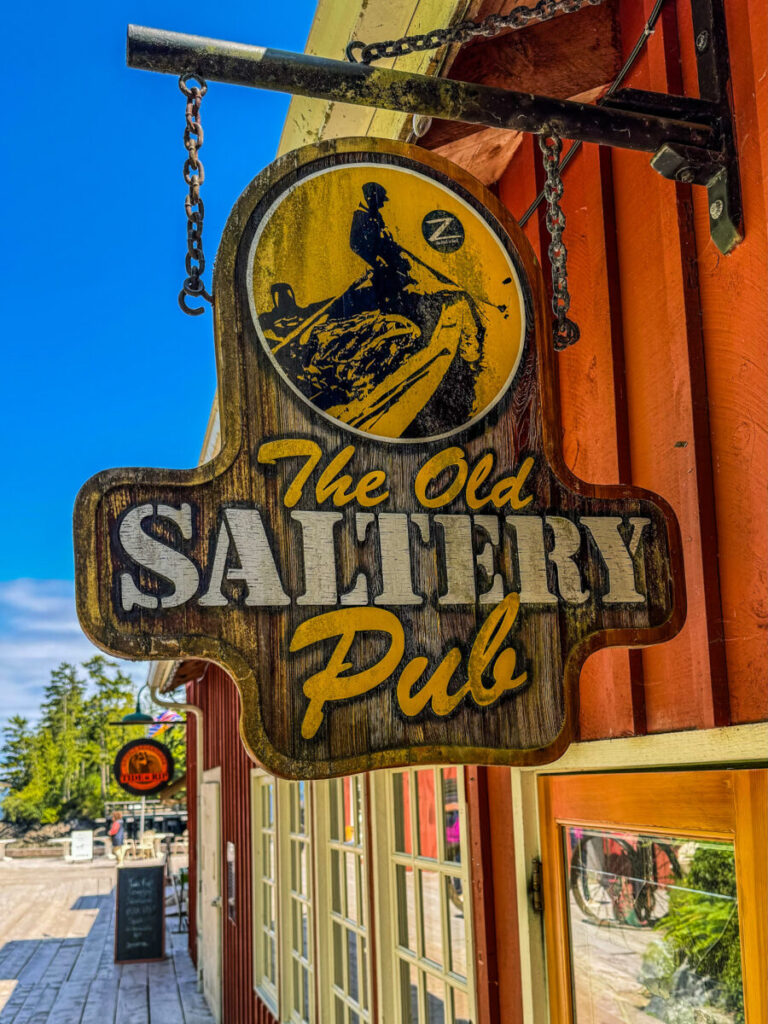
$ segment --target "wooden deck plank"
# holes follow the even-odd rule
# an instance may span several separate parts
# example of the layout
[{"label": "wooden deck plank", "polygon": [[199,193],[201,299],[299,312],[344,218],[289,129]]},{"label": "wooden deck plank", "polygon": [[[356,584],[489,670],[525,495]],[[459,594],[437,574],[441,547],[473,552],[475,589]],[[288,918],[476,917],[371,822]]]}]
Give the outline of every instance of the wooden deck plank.
[{"label": "wooden deck plank", "polygon": [[47,978],[47,973],[51,963],[59,952],[62,944],[60,940],[47,939],[40,942],[33,954],[18,974],[19,983],[24,985],[31,984],[38,985],[43,982],[50,984]]},{"label": "wooden deck plank", "polygon": [[212,1024],[213,1018],[202,993],[197,991],[197,983],[196,978],[190,981],[186,980],[178,982],[178,989],[184,1013],[184,1024]]},{"label": "wooden deck plank", "polygon": [[55,986],[43,985],[35,985],[26,1001],[14,1020],[14,1024],[44,1024],[52,1007],[59,989]]},{"label": "wooden deck plank", "polygon": [[16,984],[2,1011],[0,1018],[4,1024],[14,1024],[21,1009],[29,996],[33,990],[33,986],[27,986]]},{"label": "wooden deck plank", "polygon": [[149,1002],[149,1024],[169,1024],[169,1022],[183,1021],[183,1013],[181,1001],[171,961],[148,964]]},{"label": "wooden deck plank", "polygon": [[[213,1019],[197,986],[197,974],[187,952],[187,935],[173,933],[174,918],[166,930],[168,959],[154,964],[114,965],[114,867],[50,864],[0,866],[0,920],[3,926],[0,941],[0,1024],[213,1024]],[[13,932],[6,930],[6,921],[12,922]]]},{"label": "wooden deck plank", "polygon": [[[114,975],[110,976],[103,975],[95,977],[90,986],[81,1019],[81,1024],[114,1024],[117,1005],[119,978],[119,968],[115,967]],[[168,1020],[165,1024],[172,1024]]]},{"label": "wooden deck plank", "polygon": [[115,1024],[147,1024],[149,1017],[147,964],[123,964],[121,970],[115,1020]]},{"label": "wooden deck plank", "polygon": [[50,1012],[46,1018],[46,1024],[80,1024],[81,1017],[87,996],[90,982],[75,982],[66,980],[61,984]]}]

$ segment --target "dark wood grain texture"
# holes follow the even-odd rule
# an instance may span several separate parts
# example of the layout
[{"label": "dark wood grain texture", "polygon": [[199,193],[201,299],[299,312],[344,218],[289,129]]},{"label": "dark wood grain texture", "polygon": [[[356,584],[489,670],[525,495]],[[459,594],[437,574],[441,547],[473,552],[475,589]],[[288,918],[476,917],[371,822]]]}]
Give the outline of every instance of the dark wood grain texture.
[{"label": "dark wood grain texture", "polygon": [[[242,695],[241,735],[252,755],[274,773],[294,777],[328,777],[381,766],[435,762],[533,764],[557,758],[571,741],[578,712],[578,677],[584,658],[604,646],[640,646],[669,638],[679,630],[686,612],[679,529],[668,504],[649,492],[623,484],[602,487],[581,482],[567,468],[559,449],[558,398],[541,272],[524,234],[497,200],[469,175],[438,157],[399,143],[349,139],[308,147],[281,158],[248,186],[230,215],[217,258],[215,323],[223,447],[212,462],[189,471],[111,470],[92,478],[79,494],[75,512],[78,609],[83,627],[96,644],[120,656],[143,659],[194,657],[218,662],[232,675]],[[252,324],[246,287],[251,239],[268,202],[290,183],[312,170],[357,161],[393,166],[408,162],[452,185],[499,228],[526,293],[528,325],[522,360],[513,383],[489,414],[451,437],[404,445],[349,431],[337,421],[321,415],[277,374]],[[424,655],[432,672],[446,651],[456,646],[466,653],[493,607],[480,604],[439,606],[442,568],[435,545],[412,545],[414,589],[428,597],[420,604],[395,609],[405,631],[405,652],[395,674],[363,696],[327,705],[317,734],[304,738],[300,728],[308,706],[302,685],[329,659],[328,643],[316,643],[293,655],[288,650],[299,626],[328,609],[297,605],[295,598],[306,587],[300,530],[282,501],[288,480],[285,466],[260,466],[256,456],[263,441],[287,437],[313,439],[329,457],[354,443],[349,469],[355,478],[377,469],[386,470],[389,495],[380,511],[415,514],[426,511],[414,494],[413,478],[427,459],[448,446],[461,446],[470,465],[490,450],[497,460],[493,480],[513,472],[525,455],[535,460],[525,491],[534,497],[525,514],[562,516],[576,523],[586,516],[642,517],[649,520],[634,572],[646,600],[638,604],[610,604],[602,600],[610,584],[603,559],[585,531],[576,558],[588,599],[580,604],[522,605],[509,640],[531,682],[485,708],[468,697],[446,718],[427,709],[413,718],[402,714],[395,700],[397,677],[411,657]],[[278,608],[246,607],[239,591],[225,607],[202,607],[194,598],[174,608],[121,610],[117,597],[120,574],[132,573],[144,592],[162,594],[162,585],[148,572],[136,570],[117,542],[121,519],[130,507],[162,503],[175,509],[188,502],[192,510],[192,530],[182,549],[199,566],[209,566],[222,508],[250,506],[260,509],[290,604]],[[340,593],[350,587],[359,568],[366,574],[371,596],[383,588],[376,546],[356,543],[353,526],[344,521],[339,537],[336,568]],[[351,655],[356,671],[382,656],[381,636],[369,634],[357,640]],[[511,546],[501,545],[495,568],[509,582],[518,578]],[[465,516],[472,512],[463,493],[439,512]],[[169,546],[180,544],[175,528],[158,524],[154,533]],[[306,489],[295,510],[317,510],[313,489]],[[554,565],[547,563],[548,585],[557,594]]]}]

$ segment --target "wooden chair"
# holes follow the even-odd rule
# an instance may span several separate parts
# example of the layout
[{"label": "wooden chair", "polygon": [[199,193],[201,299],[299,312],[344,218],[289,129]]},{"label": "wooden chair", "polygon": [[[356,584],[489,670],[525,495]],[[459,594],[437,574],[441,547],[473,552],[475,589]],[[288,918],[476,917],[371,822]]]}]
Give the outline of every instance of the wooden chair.
[{"label": "wooden chair", "polygon": [[143,859],[152,859],[156,856],[155,847],[155,834],[153,830],[146,830],[140,842],[137,846],[137,856]]}]

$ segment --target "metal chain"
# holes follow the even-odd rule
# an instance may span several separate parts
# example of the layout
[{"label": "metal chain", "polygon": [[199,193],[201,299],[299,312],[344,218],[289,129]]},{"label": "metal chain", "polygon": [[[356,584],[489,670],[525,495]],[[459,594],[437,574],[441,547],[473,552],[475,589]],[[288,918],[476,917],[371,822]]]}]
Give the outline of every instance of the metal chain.
[{"label": "metal chain", "polygon": [[[199,297],[213,304],[213,298],[206,289],[201,278],[205,268],[203,241],[204,204],[200,196],[200,187],[205,179],[204,166],[197,153],[203,144],[204,138],[200,112],[202,99],[207,91],[207,84],[201,77],[189,74],[179,76],[179,88],[186,98],[186,121],[183,138],[187,154],[183,169],[184,179],[190,189],[184,201],[187,218],[187,251],[185,262],[187,276],[178,297],[180,307],[187,315],[198,316],[204,312],[205,307],[192,308],[187,305],[187,297]],[[198,85],[189,86],[188,81],[197,81]]]},{"label": "metal chain", "polygon": [[552,307],[554,315],[553,328],[553,341],[555,350],[560,351],[579,340],[580,334],[578,326],[567,316],[570,306],[570,297],[567,285],[567,250],[562,238],[567,220],[560,204],[563,194],[563,184],[560,172],[560,157],[563,141],[556,135],[539,134],[538,138],[543,157],[546,174],[546,180],[543,191],[547,205],[546,223],[551,239],[548,251],[551,266],[553,290]]},{"label": "metal chain", "polygon": [[[347,60],[367,64],[377,60],[392,58],[415,52],[437,49],[448,44],[462,44],[477,36],[492,37],[508,29],[521,29],[533,22],[547,21],[562,13],[574,13],[586,6],[598,6],[605,0],[540,0],[532,7],[519,6],[506,15],[492,14],[479,22],[463,21],[449,28],[366,44],[361,41],[351,41],[346,48]],[[359,50],[359,56],[354,55]]]}]

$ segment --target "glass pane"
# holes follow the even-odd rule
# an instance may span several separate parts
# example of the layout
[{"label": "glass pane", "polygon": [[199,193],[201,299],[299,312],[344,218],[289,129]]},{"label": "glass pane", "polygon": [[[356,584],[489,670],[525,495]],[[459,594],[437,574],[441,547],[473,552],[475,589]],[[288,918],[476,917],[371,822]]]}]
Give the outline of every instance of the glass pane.
[{"label": "glass pane", "polygon": [[300,973],[299,962],[295,959],[293,959],[293,1009],[298,1013],[300,1013]]},{"label": "glass pane", "polygon": [[347,931],[348,984],[348,994],[355,1002],[359,1002],[358,969],[358,953],[357,934],[351,931]]},{"label": "glass pane", "polygon": [[658,1020],[678,1024],[740,1024],[743,1020],[743,997],[734,854],[731,844],[570,827],[564,829],[569,889],[569,920],[576,1024],[600,1024],[615,1019],[631,1024],[657,1024]]},{"label": "glass pane", "polygon": [[343,937],[344,931],[339,923],[333,922],[333,958],[334,984],[343,991],[345,989],[343,973]]},{"label": "glass pane", "polygon": [[299,849],[296,841],[291,841],[290,847],[291,855],[291,889],[295,892],[301,892],[299,876]]},{"label": "glass pane", "polygon": [[358,914],[358,894],[356,872],[358,856],[355,853],[345,854],[346,868],[347,900],[347,917],[352,920],[357,920]]},{"label": "glass pane", "polygon": [[292,900],[291,914],[292,916],[292,948],[294,952],[300,953],[301,917],[301,908],[298,901]]},{"label": "glass pane", "polygon": [[340,780],[332,780],[329,784],[329,803],[330,825],[330,836],[332,840],[337,841],[341,839],[339,827],[340,823],[340,806],[339,802]]},{"label": "glass pane", "polygon": [[442,769],[442,799],[445,833],[445,861],[460,863],[461,858],[460,845],[460,829],[457,772],[456,768]]},{"label": "glass pane", "polygon": [[416,782],[416,799],[418,842],[418,852],[423,857],[436,859],[438,855],[436,816],[435,783],[435,772],[431,769],[423,769],[415,772]]},{"label": "glass pane", "polygon": [[445,878],[447,911],[448,915],[448,937],[450,946],[449,955],[450,970],[463,977],[467,977],[466,952],[466,924],[464,916],[464,899],[461,879],[457,877]]},{"label": "glass pane", "polygon": [[309,951],[308,947],[309,931],[308,913],[306,905],[302,905],[301,910],[301,951],[304,958],[308,960],[309,958]]},{"label": "glass pane", "polygon": [[364,805],[363,794],[363,780],[356,776],[353,780],[353,787],[355,795],[355,841],[358,846],[363,846],[363,809]]},{"label": "glass pane", "polygon": [[349,843],[357,843],[356,827],[357,813],[357,797],[356,780],[350,777],[345,777],[343,781],[344,787],[344,842]]},{"label": "glass pane", "polygon": [[404,1024],[420,1024],[419,1001],[418,973],[415,967],[401,960],[400,965],[400,980],[401,1014]]},{"label": "glass pane", "polygon": [[453,988],[452,993],[453,1012],[451,1024],[471,1024],[470,1017],[469,1000],[467,994]]},{"label": "glass pane", "polygon": [[410,818],[410,793],[409,776],[407,772],[395,773],[392,778],[394,805],[395,851],[409,854],[412,852]]},{"label": "glass pane", "polygon": [[341,855],[338,850],[331,849],[331,890],[332,910],[339,914],[343,914],[341,883]]},{"label": "glass pane", "polygon": [[302,970],[303,994],[303,999],[302,1003],[303,1009],[303,1020],[307,1022],[309,1021],[309,988],[310,984],[308,971],[306,968]]},{"label": "glass pane", "polygon": [[274,820],[273,797],[273,784],[264,784],[262,787],[262,821],[266,827],[272,827]]},{"label": "glass pane", "polygon": [[427,1010],[427,1024],[445,1024],[445,987],[443,981],[427,975],[426,980]]},{"label": "glass pane", "polygon": [[368,970],[367,957],[367,945],[365,937],[361,937],[360,941],[361,953],[361,967],[362,995],[361,1006],[363,1010],[368,1010],[368,995],[367,974]]},{"label": "glass pane", "polygon": [[366,908],[367,894],[365,886],[364,861],[362,853],[356,860],[356,869],[357,891],[361,894],[358,903],[359,916],[358,917],[358,922],[361,927],[365,927],[366,923]]},{"label": "glass pane", "polygon": [[334,1002],[335,1024],[346,1024],[345,1011],[345,1005],[339,997],[335,997]]},{"label": "glass pane", "polygon": [[398,917],[398,944],[415,952],[416,935],[414,879],[413,869],[398,865],[396,869],[396,878]]},{"label": "glass pane", "polygon": [[438,872],[430,870],[420,870],[421,919],[423,932],[424,950],[423,955],[434,963],[441,966],[444,962],[442,944],[442,917],[440,901],[440,888],[442,884],[442,877]]}]

